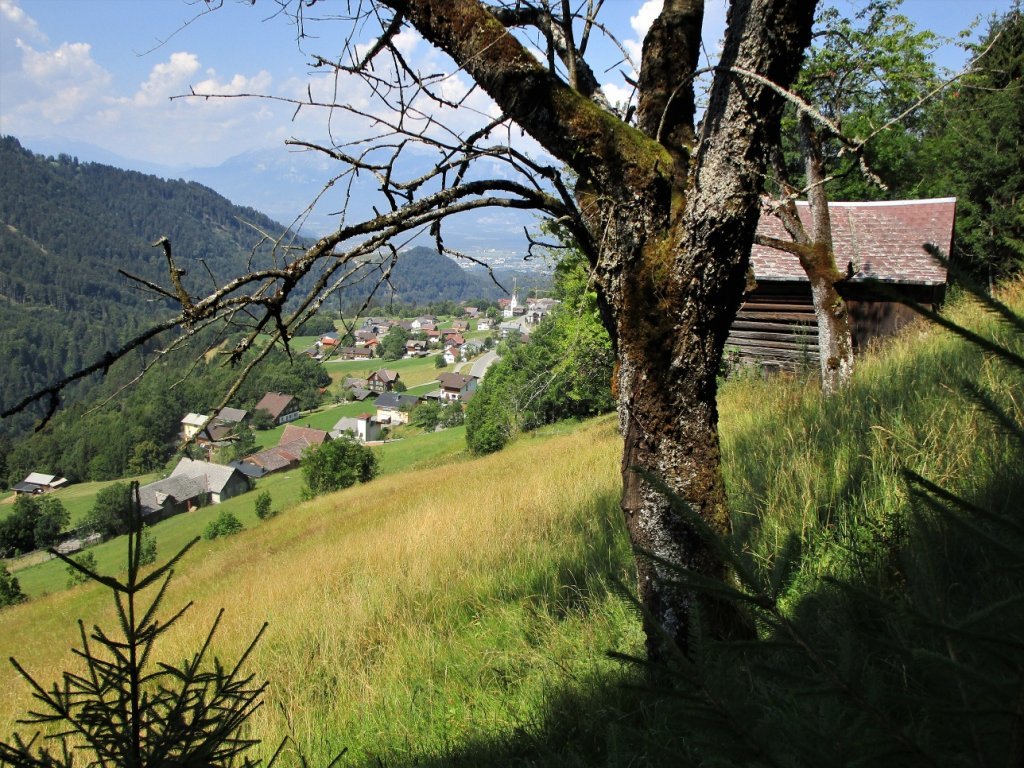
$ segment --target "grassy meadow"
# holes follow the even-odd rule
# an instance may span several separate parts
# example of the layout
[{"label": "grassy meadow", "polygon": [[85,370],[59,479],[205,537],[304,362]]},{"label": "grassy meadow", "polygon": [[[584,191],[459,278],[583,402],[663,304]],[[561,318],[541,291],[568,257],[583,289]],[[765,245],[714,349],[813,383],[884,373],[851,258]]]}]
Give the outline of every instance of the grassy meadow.
[{"label": "grassy meadow", "polygon": [[[165,639],[161,655],[179,660],[194,650],[220,607],[228,609],[213,647],[230,662],[268,620],[270,626],[247,668],[270,682],[266,705],[255,714],[251,731],[270,750],[288,733],[315,766],[348,749],[340,765],[679,765],[686,754],[676,735],[680,716],[669,700],[642,690],[638,667],[609,658],[607,651],[642,654],[640,622],[615,585],[631,583],[631,556],[618,510],[620,441],[613,415],[577,424],[561,424],[521,437],[501,453],[478,459],[464,455],[461,429],[394,442],[381,457],[384,474],[370,483],[300,504],[297,485],[272,491],[275,506],[291,506],[266,523],[240,512],[247,530],[226,540],[202,542],[180,563],[164,604],[166,614],[192,599],[196,603]],[[792,613],[829,577],[854,575],[873,585],[869,554],[897,547],[912,510],[901,471],[906,466],[976,501],[1002,510],[1017,504],[1024,490],[1022,450],[958,391],[961,380],[984,382],[1016,424],[1024,423],[1022,375],[938,329],[920,323],[860,360],[851,391],[824,404],[810,374],[769,377],[742,375],[724,384],[720,400],[722,445],[737,545],[768,573],[792,536],[800,543],[800,560],[784,594],[784,608]],[[71,665],[77,617],[109,628],[117,624],[106,593],[87,584],[0,611],[0,657],[14,656],[44,683]],[[29,690],[10,667],[0,666],[0,735],[8,735],[30,703]],[[1021,349],[992,317],[969,302],[956,302],[949,315]],[[155,527],[161,559],[187,536],[166,534]],[[1024,307],[1024,283],[1016,283],[1002,297],[1019,311]],[[117,566],[114,549],[100,565]]]}]

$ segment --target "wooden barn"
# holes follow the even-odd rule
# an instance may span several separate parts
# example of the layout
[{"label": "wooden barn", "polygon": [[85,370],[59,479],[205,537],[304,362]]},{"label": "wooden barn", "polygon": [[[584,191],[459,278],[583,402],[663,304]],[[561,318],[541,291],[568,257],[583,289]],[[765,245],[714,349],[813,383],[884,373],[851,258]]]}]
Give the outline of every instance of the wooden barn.
[{"label": "wooden barn", "polygon": [[[892,334],[916,316],[908,307],[892,299],[895,293],[932,308],[943,302],[947,278],[946,269],[923,249],[925,242],[934,244],[949,254],[952,243],[956,198],[879,202],[832,202],[829,207],[837,267],[850,276],[838,286],[850,312],[855,352],[873,338]],[[750,255],[754,284],[745,297],[727,340],[727,354],[738,354],[743,361],[758,363],[772,370],[818,364],[817,328],[809,283],[796,255],[755,244]],[[757,233],[785,240],[791,239],[774,216],[762,215]],[[809,229],[809,213],[806,202],[797,202],[800,215]]]}]

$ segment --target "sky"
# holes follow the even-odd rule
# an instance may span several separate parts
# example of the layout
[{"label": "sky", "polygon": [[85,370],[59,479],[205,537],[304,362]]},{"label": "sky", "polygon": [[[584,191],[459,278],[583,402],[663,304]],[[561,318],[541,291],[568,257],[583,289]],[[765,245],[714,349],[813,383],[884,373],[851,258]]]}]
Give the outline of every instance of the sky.
[{"label": "sky", "polygon": [[[282,143],[289,137],[324,138],[326,128],[325,115],[264,99],[246,98],[216,99],[174,98],[190,92],[229,94],[260,93],[289,98],[329,94],[334,82],[309,68],[310,52],[339,53],[342,29],[339,25],[320,31],[321,38],[297,45],[295,24],[278,12],[277,0],[257,0],[255,5],[229,0],[211,14],[203,0],[0,0],[0,134],[16,136],[27,148],[51,153],[62,151],[105,162],[104,155],[178,170],[214,166],[243,153],[258,150],[287,151]],[[1013,0],[905,0],[903,10],[918,26],[946,36],[955,34],[978,17],[1008,10]],[[606,0],[602,18],[625,42],[625,47],[637,57],[643,34],[660,7],[660,1]],[[725,0],[707,0],[705,24],[706,46],[714,48],[724,29]],[[440,64],[439,54],[411,32],[399,41],[410,61]],[[600,75],[612,100],[628,94],[619,64]],[[940,63],[953,69],[963,65],[963,55],[951,45],[943,51]],[[365,130],[350,119],[333,123],[332,130],[343,136]],[[482,94],[473,94],[471,103],[480,111],[494,110]],[[453,94],[465,93],[469,83],[456,77],[449,86]],[[865,0],[834,0],[848,8]],[[331,2],[320,2],[312,10],[332,10]]]}]

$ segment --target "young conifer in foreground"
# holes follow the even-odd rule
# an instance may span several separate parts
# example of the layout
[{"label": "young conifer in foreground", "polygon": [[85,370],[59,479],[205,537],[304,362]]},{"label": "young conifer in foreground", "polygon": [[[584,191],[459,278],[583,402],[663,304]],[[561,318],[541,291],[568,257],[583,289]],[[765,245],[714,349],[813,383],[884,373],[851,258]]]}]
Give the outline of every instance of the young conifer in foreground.
[{"label": "young conifer in foreground", "polygon": [[[267,684],[241,672],[241,668],[266,628],[266,623],[235,665],[228,667],[208,654],[222,611],[194,656],[177,666],[155,661],[155,642],[184,615],[191,602],[165,621],[157,616],[176,564],[199,539],[193,539],[170,560],[147,574],[141,572],[149,550],[141,521],[137,484],[132,484],[133,510],[128,545],[128,568],[124,582],[104,575],[51,549],[52,553],[88,580],[105,585],[114,595],[122,636],[113,635],[95,625],[90,633],[80,619],[81,647],[73,651],[85,664],[84,672],[64,672],[62,680],[45,688],[12,657],[11,662],[30,685],[41,707],[18,722],[47,728],[49,735],[12,735],[12,743],[0,742],[0,763],[21,766],[71,767],[84,758],[85,764],[105,767],[160,768],[167,766],[254,766],[260,764],[246,755],[259,741],[244,737],[242,727],[261,704]],[[147,605],[140,599],[143,592],[153,587],[157,592]]]}]

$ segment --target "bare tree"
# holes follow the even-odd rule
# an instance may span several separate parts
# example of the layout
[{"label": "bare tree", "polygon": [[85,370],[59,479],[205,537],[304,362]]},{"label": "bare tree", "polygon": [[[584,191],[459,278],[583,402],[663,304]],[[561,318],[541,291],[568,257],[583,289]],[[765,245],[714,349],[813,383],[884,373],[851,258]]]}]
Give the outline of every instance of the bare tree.
[{"label": "bare tree", "polygon": [[[291,144],[324,153],[340,163],[331,189],[356,190],[364,178],[373,178],[382,202],[374,217],[349,223],[343,211],[338,228],[298,255],[285,254],[274,268],[253,270],[201,298],[151,284],[153,290],[179,299],[185,329],[218,320],[249,324],[249,334],[233,353],[239,361],[257,333],[273,330],[282,338],[345,282],[366,273],[364,264],[388,247],[373,274],[374,286],[384,283],[403,239],[427,229],[444,251],[442,220],[468,210],[497,206],[541,211],[570,232],[590,261],[603,317],[617,354],[615,387],[624,442],[622,507],[632,543],[644,554],[637,558],[638,591],[646,610],[649,653],[662,658],[672,643],[685,650],[696,598],[664,564],[688,569],[702,577],[727,581],[727,567],[696,536],[649,479],[656,476],[719,533],[729,527],[717,429],[716,376],[728,330],[741,300],[770,147],[776,140],[785,89],[793,82],[810,36],[815,0],[732,0],[725,39],[701,123],[697,127],[695,97],[704,0],[667,0],[644,41],[634,106],[610,107],[587,60],[593,35],[611,35],[599,18],[602,0],[584,2],[447,0],[365,0],[333,5],[276,0],[281,11],[293,15],[301,48],[329,43],[338,55],[310,54],[313,65],[332,78],[334,97],[295,100],[295,110],[330,109],[331,141],[295,140]],[[402,51],[402,35],[411,28],[450,58],[454,68],[437,74],[417,71]],[[700,612],[716,636],[746,635],[750,629],[733,607],[703,599]],[[475,128],[460,130],[437,114],[462,115],[478,96],[479,88],[498,109],[480,116]],[[431,168],[413,178],[403,177],[404,161],[433,152]],[[346,120],[373,124],[372,136],[345,137]],[[544,149],[540,155],[523,151],[522,130]],[[345,98],[357,77],[367,99]],[[467,92],[452,86],[461,72],[474,84]],[[341,20],[348,37],[331,39]]]}]

